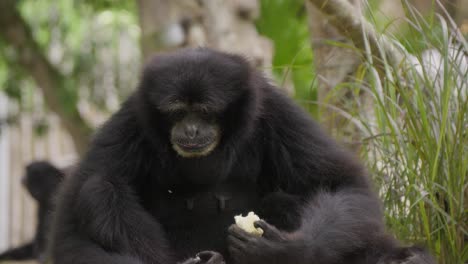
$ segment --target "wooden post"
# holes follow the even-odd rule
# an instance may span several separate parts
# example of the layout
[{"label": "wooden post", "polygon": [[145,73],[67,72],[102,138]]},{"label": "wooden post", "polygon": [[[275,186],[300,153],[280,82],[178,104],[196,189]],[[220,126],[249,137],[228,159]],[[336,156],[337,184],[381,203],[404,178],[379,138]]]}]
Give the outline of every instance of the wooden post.
[{"label": "wooden post", "polygon": [[[10,178],[9,167],[10,162],[9,159],[9,142],[8,127],[4,124],[0,123],[0,250],[6,249],[9,245],[9,204],[10,206],[9,193],[10,186],[9,182]],[[6,96],[2,93],[0,93],[0,120],[6,120],[8,113],[8,100]]]}]

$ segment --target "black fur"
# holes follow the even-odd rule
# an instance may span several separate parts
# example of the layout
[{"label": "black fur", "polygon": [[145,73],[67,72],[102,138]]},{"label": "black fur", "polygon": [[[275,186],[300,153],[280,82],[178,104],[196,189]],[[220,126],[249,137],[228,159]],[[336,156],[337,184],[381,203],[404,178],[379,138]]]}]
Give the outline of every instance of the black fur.
[{"label": "black fur", "polygon": [[[172,264],[186,259],[185,263],[269,263],[374,264],[381,260],[391,264],[394,258],[384,259],[402,249],[385,234],[379,201],[372,191],[366,172],[359,162],[327,136],[311,118],[280,90],[272,85],[240,57],[204,49],[195,49],[155,57],[145,68],[138,91],[126,101],[120,110],[97,133],[89,151],[74,174],[62,189],[51,250],[54,262],[62,264],[99,264],[103,263],[124,264]],[[178,100],[209,105],[208,116],[216,119],[221,128],[221,139],[217,148],[206,156],[194,158],[181,158],[171,147],[169,132],[175,121],[172,116],[160,111]],[[234,215],[254,210],[264,221],[256,223],[266,231],[262,238],[247,234],[232,224]],[[197,252],[211,250],[194,256]]]},{"label": "black fur", "polygon": [[30,241],[23,245],[8,250],[0,254],[0,260],[26,260],[33,259],[42,260],[46,247],[46,236],[50,223],[49,214],[52,209],[52,197],[63,177],[63,173],[58,169],[48,162],[44,161],[37,161],[29,164],[26,168],[26,173],[23,179],[24,186],[35,200],[38,202],[36,233],[32,241]]}]

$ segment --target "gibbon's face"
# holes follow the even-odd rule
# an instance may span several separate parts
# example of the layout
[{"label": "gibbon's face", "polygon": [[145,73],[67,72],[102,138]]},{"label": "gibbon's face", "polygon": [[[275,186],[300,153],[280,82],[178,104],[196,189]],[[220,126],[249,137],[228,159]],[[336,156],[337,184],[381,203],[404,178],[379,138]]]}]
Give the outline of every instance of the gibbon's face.
[{"label": "gibbon's face", "polygon": [[145,83],[142,87],[150,103],[169,125],[168,133],[171,144],[176,153],[185,158],[194,158],[208,155],[219,146],[224,133],[223,122],[227,119],[226,112],[242,97],[246,94],[249,71],[249,65],[242,58],[202,49],[166,55],[156,56],[146,67],[143,78]]},{"label": "gibbon's face", "polygon": [[170,139],[173,148],[180,156],[188,158],[203,156],[207,155],[215,149],[219,143],[221,135],[221,131],[217,121],[218,117],[216,113],[202,104],[191,104],[183,102],[174,102],[169,106],[172,107],[165,112],[173,122],[170,134]]}]

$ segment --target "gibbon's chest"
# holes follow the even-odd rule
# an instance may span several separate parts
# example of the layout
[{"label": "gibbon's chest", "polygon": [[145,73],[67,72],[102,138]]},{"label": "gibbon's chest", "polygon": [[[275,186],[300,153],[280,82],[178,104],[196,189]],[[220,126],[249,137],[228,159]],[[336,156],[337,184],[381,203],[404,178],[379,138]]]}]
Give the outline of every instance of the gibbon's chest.
[{"label": "gibbon's chest", "polygon": [[191,190],[184,186],[174,186],[174,188],[161,192],[158,198],[158,204],[155,208],[153,214],[163,226],[166,236],[177,255],[182,258],[192,256],[198,252],[209,249],[224,252],[226,251],[226,244],[227,228],[234,223],[234,216],[240,214],[245,214],[256,209],[258,207],[260,199],[256,193],[254,185],[233,183],[223,183],[207,190],[199,191]]}]

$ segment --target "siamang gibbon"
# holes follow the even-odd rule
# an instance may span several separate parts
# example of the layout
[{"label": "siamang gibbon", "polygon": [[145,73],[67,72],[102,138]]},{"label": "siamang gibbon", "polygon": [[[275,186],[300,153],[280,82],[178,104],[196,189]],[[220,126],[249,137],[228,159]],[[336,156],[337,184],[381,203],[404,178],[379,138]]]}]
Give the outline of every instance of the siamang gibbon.
[{"label": "siamang gibbon", "polygon": [[[50,252],[53,263],[68,264],[173,264],[178,263],[289,264],[321,264],[432,263],[428,254],[415,247],[403,247],[385,232],[380,202],[374,192],[366,171],[356,159],[323,132],[310,116],[240,56],[199,48],[155,56],[144,68],[138,89],[96,134],[88,151],[71,177],[65,181],[59,197]],[[253,211],[263,219],[254,224],[265,231],[261,237],[249,234],[233,224],[233,216]]]},{"label": "siamang gibbon", "polygon": [[25,188],[38,204],[37,213],[37,225],[35,235],[32,240],[20,246],[6,250],[5,252],[0,253],[0,261],[7,260],[29,260],[34,259],[39,260],[43,260],[46,247],[48,229],[50,225],[50,213],[53,208],[53,197],[64,175],[63,171],[46,161],[36,161],[27,165],[25,169],[25,174],[22,179],[22,182]]}]

